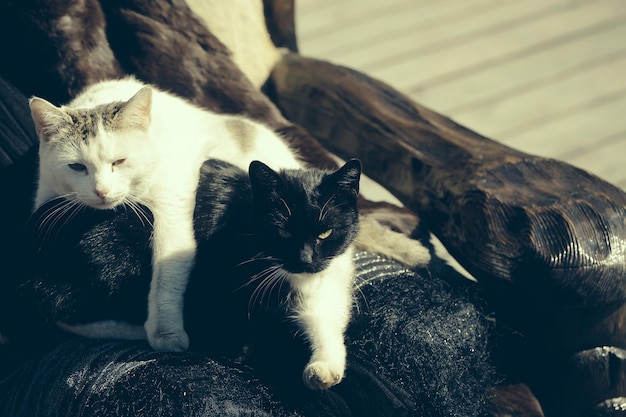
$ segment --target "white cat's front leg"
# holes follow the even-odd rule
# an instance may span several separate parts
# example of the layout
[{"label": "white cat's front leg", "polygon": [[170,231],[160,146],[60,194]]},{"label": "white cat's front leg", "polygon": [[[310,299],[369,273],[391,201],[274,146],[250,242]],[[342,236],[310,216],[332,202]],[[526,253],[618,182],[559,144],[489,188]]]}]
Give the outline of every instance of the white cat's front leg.
[{"label": "white cat's front leg", "polygon": [[154,232],[152,244],[153,252],[153,271],[148,300],[148,316],[144,327],[151,347],[157,350],[170,351],[182,351],[187,349],[189,345],[189,338],[184,329],[183,310],[184,295],[189,277],[195,259],[196,245],[193,230],[192,214],[181,210],[171,210],[154,212]]}]

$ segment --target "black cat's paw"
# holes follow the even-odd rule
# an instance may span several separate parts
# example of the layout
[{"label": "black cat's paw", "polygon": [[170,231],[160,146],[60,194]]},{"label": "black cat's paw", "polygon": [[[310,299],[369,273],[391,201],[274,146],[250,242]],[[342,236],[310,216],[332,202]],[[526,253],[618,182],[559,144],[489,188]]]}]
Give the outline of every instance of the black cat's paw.
[{"label": "black cat's paw", "polygon": [[345,368],[345,366],[322,361],[316,361],[308,364],[305,368],[303,374],[303,380],[306,387],[313,390],[325,390],[339,383],[343,379]]}]

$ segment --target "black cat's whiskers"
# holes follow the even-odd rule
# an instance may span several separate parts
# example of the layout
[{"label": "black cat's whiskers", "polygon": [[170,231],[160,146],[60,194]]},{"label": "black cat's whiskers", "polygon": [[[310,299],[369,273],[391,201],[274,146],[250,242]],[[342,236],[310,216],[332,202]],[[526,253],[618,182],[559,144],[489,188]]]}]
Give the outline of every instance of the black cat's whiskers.
[{"label": "black cat's whiskers", "polygon": [[260,286],[263,285],[263,280],[268,279],[268,274],[272,274],[279,271],[282,267],[275,265],[273,265],[268,267],[262,271],[254,275],[247,280],[244,284],[237,288],[238,291],[253,284],[257,281],[261,280],[261,283],[259,283],[253,292],[252,296],[258,291]]},{"label": "black cat's whiskers", "polygon": [[249,264],[253,262],[257,262],[261,261],[272,262],[272,264],[256,274],[252,276],[243,284],[237,288],[237,292],[238,291],[252,284],[256,281],[263,278],[268,272],[270,270],[282,269],[282,265],[275,263],[279,261],[279,259],[272,256],[266,255],[262,252],[260,252],[255,255],[249,259],[243,261],[236,265],[236,268]]},{"label": "black cat's whiskers", "polygon": [[285,275],[281,268],[277,266],[270,266],[265,271],[265,279],[264,277],[255,289],[255,293],[258,289],[261,296],[258,300],[261,305],[264,299],[267,299],[269,305],[269,298],[273,290],[279,282]]},{"label": "black cat's whiskers", "polygon": [[275,289],[278,284],[279,286],[279,292],[288,273],[278,265],[272,265],[251,277],[249,281],[245,284],[246,286],[256,281],[260,281],[251,294],[248,304],[248,317],[250,318],[255,305],[262,305],[264,299],[267,300],[268,305],[272,293]]},{"label": "black cat's whiskers", "polygon": [[[353,300],[357,313],[361,313],[360,303],[359,302],[359,297],[362,301],[368,311],[369,309],[369,304],[366,296],[362,289],[366,285],[370,282],[364,281],[359,282],[353,281],[354,294],[359,294],[354,296]],[[363,269],[362,265],[359,269]]]},{"label": "black cat's whiskers", "polygon": [[364,304],[365,304],[366,309],[370,310],[369,309],[369,304],[361,285],[355,285],[354,287],[355,293],[359,293],[360,297],[355,297],[354,304],[355,307],[358,314],[361,314],[362,312],[360,307],[360,303],[358,302],[358,298],[362,299]]},{"label": "black cat's whiskers", "polygon": [[326,214],[327,213],[328,213],[330,209],[326,210],[328,205],[329,205],[336,195],[337,194],[333,194],[324,204],[321,209],[320,212],[319,216],[318,221],[322,221]]},{"label": "black cat's whiskers", "polygon": [[[275,262],[279,261],[279,259],[275,257],[267,255],[266,256],[263,252],[259,252],[253,256],[249,259],[243,261],[236,265],[236,267],[238,267],[257,261],[266,261]],[[242,235],[244,234],[239,234]],[[245,283],[244,286],[246,285]]]},{"label": "black cat's whiskers", "polygon": [[293,215],[286,201],[281,197],[280,196],[280,200],[284,205],[287,210],[287,212],[288,216],[286,218],[285,216],[281,214],[281,215],[284,221],[285,220]]},{"label": "black cat's whiskers", "polygon": [[319,219],[318,221],[323,221],[326,216],[334,210],[341,207],[346,205],[350,203],[346,202],[343,202],[339,204],[333,205],[329,205],[333,200],[336,195],[337,194],[333,194],[327,201],[322,208],[320,212]]}]

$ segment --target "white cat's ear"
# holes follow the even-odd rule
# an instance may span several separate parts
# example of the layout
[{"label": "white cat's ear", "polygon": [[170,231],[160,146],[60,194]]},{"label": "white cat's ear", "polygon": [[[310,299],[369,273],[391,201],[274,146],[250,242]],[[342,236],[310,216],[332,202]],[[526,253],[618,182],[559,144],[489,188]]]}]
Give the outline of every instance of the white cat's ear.
[{"label": "white cat's ear", "polygon": [[59,127],[68,123],[72,123],[71,118],[61,109],[41,98],[37,97],[33,97],[29,100],[29,104],[32,118],[34,122],[37,134],[41,141],[48,142],[53,135],[59,131]]},{"label": "white cat's ear", "polygon": [[120,112],[125,127],[139,129],[145,131],[149,129],[151,122],[152,96],[152,89],[146,86],[142,88],[122,106]]}]

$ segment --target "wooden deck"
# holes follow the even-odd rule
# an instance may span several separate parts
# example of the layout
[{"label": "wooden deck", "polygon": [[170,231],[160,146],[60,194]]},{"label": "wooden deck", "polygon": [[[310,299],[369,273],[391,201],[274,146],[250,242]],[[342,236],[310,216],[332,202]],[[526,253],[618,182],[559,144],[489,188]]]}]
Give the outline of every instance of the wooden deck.
[{"label": "wooden deck", "polygon": [[418,102],[482,134],[525,152],[563,160],[594,173],[626,190],[626,0],[296,0],[296,24],[301,54],[360,70],[395,87]]}]

